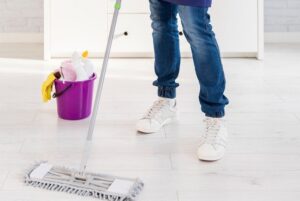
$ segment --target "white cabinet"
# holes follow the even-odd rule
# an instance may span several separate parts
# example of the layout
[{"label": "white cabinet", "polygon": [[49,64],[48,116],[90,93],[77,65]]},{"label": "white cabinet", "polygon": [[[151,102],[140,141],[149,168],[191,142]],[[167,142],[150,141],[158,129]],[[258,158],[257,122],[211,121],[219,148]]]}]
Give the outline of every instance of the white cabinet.
[{"label": "white cabinet", "polygon": [[258,23],[259,21],[258,16],[258,5],[259,1],[255,0],[228,0],[218,1],[216,0],[211,10],[211,16],[212,22],[214,26],[214,31],[218,40],[220,44],[221,51],[225,53],[233,55],[237,53],[256,53],[258,50],[259,36]]},{"label": "white cabinet", "polygon": [[[126,14],[120,13],[118,21],[118,25],[116,29],[115,38],[112,49],[112,52],[118,55],[127,54],[127,56],[143,56],[146,52],[151,53],[153,48],[152,37],[151,21],[148,14]],[[109,14],[109,19],[111,19],[113,15]]]},{"label": "white cabinet", "polygon": [[[92,56],[102,56],[104,51],[108,31],[114,6],[114,0],[62,0],[45,0],[45,58],[60,57],[68,56],[75,50],[82,50],[87,49],[91,52]],[[263,54],[263,0],[225,0],[219,1],[215,0],[211,9],[212,23],[223,55],[233,57],[255,57],[262,58]],[[119,16],[112,51],[112,56],[125,57],[139,57],[152,56],[153,52],[151,22],[149,14],[149,5],[148,0],[127,0],[122,2],[122,7]],[[180,36],[182,56],[190,55],[190,48],[184,37]],[[182,30],[179,19],[179,31],[183,31]]]},{"label": "white cabinet", "polygon": [[[146,14],[150,12],[149,5],[149,0],[124,0],[122,3],[122,7],[120,11],[120,13],[141,14]],[[108,2],[108,13],[112,14],[114,10],[114,6],[115,0],[103,0]]]}]

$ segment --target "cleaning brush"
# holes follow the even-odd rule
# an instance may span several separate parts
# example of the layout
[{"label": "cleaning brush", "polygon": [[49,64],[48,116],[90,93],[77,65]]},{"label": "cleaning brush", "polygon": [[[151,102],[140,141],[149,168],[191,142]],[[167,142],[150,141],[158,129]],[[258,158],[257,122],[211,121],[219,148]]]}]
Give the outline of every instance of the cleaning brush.
[{"label": "cleaning brush", "polygon": [[85,196],[90,196],[92,197],[110,201],[133,201],[141,191],[144,185],[140,179],[136,178],[135,179],[118,177],[110,175],[99,174],[87,172],[86,168],[92,145],[92,139],[97,115],[99,108],[100,100],[110,53],[118,16],[121,5],[121,0],[116,0],[114,13],[111,26],[100,76],[92,116],[89,124],[89,128],[79,170],[51,165],[47,162],[43,162],[37,163],[34,167],[29,170],[25,176],[25,183],[32,186],[54,191],[63,192]]}]

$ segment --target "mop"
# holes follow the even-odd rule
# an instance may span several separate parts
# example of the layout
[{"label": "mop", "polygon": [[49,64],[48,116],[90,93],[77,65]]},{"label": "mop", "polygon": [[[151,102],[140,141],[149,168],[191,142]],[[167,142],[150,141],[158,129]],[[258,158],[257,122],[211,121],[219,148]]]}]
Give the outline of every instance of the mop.
[{"label": "mop", "polygon": [[87,162],[90,155],[92,143],[92,138],[93,134],[102,91],[104,81],[107,67],[114,34],[118,16],[121,5],[121,0],[116,0],[114,12],[111,26],[107,44],[100,77],[92,115],[89,126],[88,132],[79,170],[51,165],[47,162],[41,162],[28,171],[25,177],[25,183],[31,186],[59,192],[63,192],[85,196],[90,196],[92,197],[110,201],[134,201],[142,189],[144,184],[137,178],[132,179],[108,175],[91,173],[86,171]]}]

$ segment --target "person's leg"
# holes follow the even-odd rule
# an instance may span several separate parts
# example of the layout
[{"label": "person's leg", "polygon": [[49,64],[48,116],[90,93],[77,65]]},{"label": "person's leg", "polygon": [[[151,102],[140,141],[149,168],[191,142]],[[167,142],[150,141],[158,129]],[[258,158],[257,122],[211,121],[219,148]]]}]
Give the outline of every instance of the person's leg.
[{"label": "person's leg", "polygon": [[174,4],[166,2],[162,0],[149,0],[150,4],[151,18],[152,22],[153,36],[153,40],[155,59],[155,72],[158,78],[152,83],[158,87],[158,96],[168,98],[176,98],[176,87],[178,87],[178,83],[175,81],[179,74],[180,60],[179,40],[177,20],[178,6]]},{"label": "person's leg", "polygon": [[207,11],[209,9],[205,8],[186,6],[179,6],[179,14],[181,18],[185,36],[190,44],[197,76],[200,83],[200,90],[199,99],[202,111],[204,112],[207,117],[204,122],[206,123],[206,129],[202,137],[201,143],[198,149],[197,153],[200,160],[216,161],[222,158],[225,152],[227,137],[227,130],[221,118],[225,115],[224,107],[228,104],[228,99],[224,96],[225,84],[225,78],[218,45],[210,22],[210,17]]},{"label": "person's leg", "polygon": [[137,130],[144,133],[153,133],[158,131],[165,125],[171,122],[176,116],[176,103],[175,99],[176,95],[176,87],[178,87],[178,83],[176,83],[176,79],[178,76],[180,64],[180,60],[179,41],[177,21],[178,6],[161,0],[150,0],[150,5],[153,35],[153,41],[155,57],[155,71],[157,78],[152,84],[158,87],[158,92],[159,100],[155,101],[154,103],[147,112],[137,123]]},{"label": "person's leg", "polygon": [[225,114],[224,107],[228,104],[228,100],[224,94],[225,84],[226,83],[218,45],[210,22],[210,18],[207,8],[203,8],[187,6],[179,6],[179,14],[181,18],[185,36],[190,44],[197,76],[200,83],[200,90],[199,99],[202,111],[209,117],[223,117]]}]

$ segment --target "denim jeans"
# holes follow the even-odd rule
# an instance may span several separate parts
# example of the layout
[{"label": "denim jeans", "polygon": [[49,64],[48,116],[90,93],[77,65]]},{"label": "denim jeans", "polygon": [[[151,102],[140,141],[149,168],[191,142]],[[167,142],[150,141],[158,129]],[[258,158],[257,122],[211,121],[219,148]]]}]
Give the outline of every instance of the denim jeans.
[{"label": "denim jeans", "polygon": [[181,58],[179,44],[179,35],[177,21],[177,13],[180,16],[184,34],[190,45],[197,77],[200,84],[199,100],[201,105],[201,110],[209,117],[223,117],[225,114],[224,107],[228,104],[228,100],[224,94],[225,84],[226,83],[218,45],[210,22],[210,17],[208,13],[208,8],[177,5],[161,0],[150,0],[150,5],[153,35],[153,39],[155,58],[155,71],[157,78],[153,84],[158,87],[158,96],[168,98],[176,98],[176,88],[180,85],[176,82],[179,72]]}]

